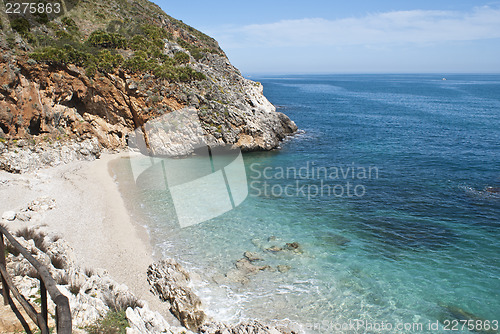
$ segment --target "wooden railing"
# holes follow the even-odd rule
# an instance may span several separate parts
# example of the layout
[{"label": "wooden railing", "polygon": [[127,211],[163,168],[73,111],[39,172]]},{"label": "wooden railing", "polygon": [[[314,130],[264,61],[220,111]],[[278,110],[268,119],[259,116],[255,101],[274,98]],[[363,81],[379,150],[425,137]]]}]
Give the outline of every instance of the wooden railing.
[{"label": "wooden railing", "polygon": [[[10,291],[24,309],[26,313],[40,329],[41,334],[49,334],[48,322],[47,291],[56,306],[56,329],[58,334],[68,334],[72,333],[72,321],[68,298],[61,293],[57,287],[55,281],[46,267],[39,262],[9,233],[7,229],[0,225],[0,273],[2,283],[3,297],[5,305],[9,304],[10,296]],[[4,236],[17,251],[24,256],[37,271],[40,282],[41,304],[41,311],[39,314],[35,309],[17,289],[9,276],[6,266],[6,255],[4,241]]]}]

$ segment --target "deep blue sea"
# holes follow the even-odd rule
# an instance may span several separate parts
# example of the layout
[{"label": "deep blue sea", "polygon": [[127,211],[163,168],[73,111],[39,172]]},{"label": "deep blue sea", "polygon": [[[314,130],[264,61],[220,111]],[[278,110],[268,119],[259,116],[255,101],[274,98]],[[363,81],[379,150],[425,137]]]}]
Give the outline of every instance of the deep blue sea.
[{"label": "deep blue sea", "polygon": [[[262,83],[266,97],[282,112],[294,120],[301,131],[283,144],[280,150],[243,154],[250,192],[246,200],[237,208],[209,221],[181,229],[172,216],[167,193],[142,191],[141,204],[157,255],[173,256],[201,278],[194,286],[210,315],[217,319],[236,321],[241,318],[287,319],[301,323],[309,333],[442,333],[448,321],[469,320],[484,324],[500,320],[500,194],[486,187],[500,187],[500,75],[447,75],[445,81],[438,75],[305,75],[251,78]],[[232,269],[246,251],[255,252],[264,259],[258,264],[282,265],[283,272],[266,270],[251,276],[246,284],[225,282],[220,277]],[[300,243],[300,252],[287,251],[271,252],[265,248],[292,242]],[[453,333],[470,333],[461,323]],[[343,327],[355,320],[362,327]]]}]

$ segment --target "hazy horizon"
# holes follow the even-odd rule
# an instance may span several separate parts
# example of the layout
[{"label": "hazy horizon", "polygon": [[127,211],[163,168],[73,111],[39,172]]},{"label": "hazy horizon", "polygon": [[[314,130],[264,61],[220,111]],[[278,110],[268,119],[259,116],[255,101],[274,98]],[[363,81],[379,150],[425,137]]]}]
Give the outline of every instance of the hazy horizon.
[{"label": "hazy horizon", "polygon": [[412,74],[420,73],[441,74],[500,74],[500,1],[475,1],[471,0],[402,2],[395,0],[386,0],[375,2],[356,0],[345,2],[314,0],[306,5],[302,2],[277,0],[270,3],[260,0],[249,3],[236,3],[226,0],[207,2],[195,0],[188,6],[163,0],[154,0],[166,13],[215,38],[228,56],[231,62],[246,75],[269,74]]}]

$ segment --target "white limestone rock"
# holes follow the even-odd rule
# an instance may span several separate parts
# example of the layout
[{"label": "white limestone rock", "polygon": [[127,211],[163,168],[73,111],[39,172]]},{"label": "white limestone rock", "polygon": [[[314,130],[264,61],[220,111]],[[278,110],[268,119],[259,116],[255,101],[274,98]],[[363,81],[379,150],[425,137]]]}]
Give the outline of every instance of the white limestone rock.
[{"label": "white limestone rock", "polygon": [[2,220],[12,221],[16,219],[16,212],[14,211],[5,211],[2,215]]}]

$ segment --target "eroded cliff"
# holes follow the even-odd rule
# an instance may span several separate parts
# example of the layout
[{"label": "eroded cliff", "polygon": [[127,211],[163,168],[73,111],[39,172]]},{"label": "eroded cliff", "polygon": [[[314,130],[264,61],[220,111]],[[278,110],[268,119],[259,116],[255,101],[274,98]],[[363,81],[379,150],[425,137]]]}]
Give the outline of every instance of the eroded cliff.
[{"label": "eroded cliff", "polygon": [[35,146],[45,142],[97,139],[101,148],[116,149],[125,147],[132,131],[163,115],[189,107],[196,110],[208,145],[234,145],[246,151],[272,149],[278,147],[280,141],[297,130],[295,124],[285,115],[276,111],[273,105],[264,97],[262,84],[244,78],[230,62],[215,40],[165,14],[155,5],[147,1],[73,1],[66,12],[42,24],[38,18],[1,16],[3,29],[0,33],[0,137],[5,146],[14,146],[16,140],[23,139],[29,145]]}]

